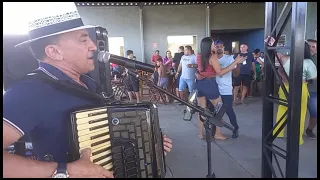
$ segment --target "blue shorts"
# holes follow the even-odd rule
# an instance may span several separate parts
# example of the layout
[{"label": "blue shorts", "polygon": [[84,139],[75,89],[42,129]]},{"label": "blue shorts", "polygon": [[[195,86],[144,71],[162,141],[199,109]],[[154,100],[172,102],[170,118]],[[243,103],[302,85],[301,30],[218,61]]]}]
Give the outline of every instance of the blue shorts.
[{"label": "blue shorts", "polygon": [[167,87],[168,81],[168,77],[164,77],[160,79],[160,87],[164,89],[168,88]]},{"label": "blue shorts", "polygon": [[198,97],[206,97],[206,98],[211,100],[216,99],[220,96],[219,89],[218,85],[216,81],[216,78],[207,78],[200,80],[196,80],[195,85],[195,89],[199,90],[198,91]]},{"label": "blue shorts", "polygon": [[195,80],[196,79],[185,79],[181,77],[180,76],[179,83],[179,91],[184,91],[187,86],[190,94],[191,93],[193,92],[193,88]]},{"label": "blue shorts", "polygon": [[313,118],[317,118],[317,93],[315,92],[310,92],[310,98],[308,100],[308,109],[311,117]]},{"label": "blue shorts", "polygon": [[159,75],[157,71],[155,71],[153,75],[154,77],[153,82],[156,86],[158,83]]},{"label": "blue shorts", "polygon": [[179,88],[179,84],[180,78],[181,75],[179,74],[177,79],[175,80],[176,86],[176,88]]}]

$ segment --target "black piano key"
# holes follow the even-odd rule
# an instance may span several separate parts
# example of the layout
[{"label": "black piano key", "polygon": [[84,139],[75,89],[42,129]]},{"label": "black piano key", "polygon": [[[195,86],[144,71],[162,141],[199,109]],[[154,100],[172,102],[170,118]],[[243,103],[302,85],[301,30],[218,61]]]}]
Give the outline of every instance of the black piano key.
[{"label": "black piano key", "polygon": [[99,115],[107,113],[107,110],[105,110],[103,111],[91,113],[88,114],[88,117]]},{"label": "black piano key", "polygon": [[103,152],[107,151],[111,149],[111,147],[107,147],[105,148],[104,148],[100,150],[93,152],[92,155],[93,156],[97,155]]},{"label": "black piano key", "polygon": [[[103,163],[100,164],[100,166],[104,166],[108,164],[112,163],[112,160],[108,160],[110,161],[107,161]],[[110,156],[111,155],[105,155],[107,156],[103,156],[98,159],[101,160],[106,158]],[[102,159],[102,157],[103,157],[103,158]]]},{"label": "black piano key", "polygon": [[109,137],[108,139],[105,139],[91,144],[91,148],[92,147],[99,145],[103,143],[108,142],[110,141]]},{"label": "black piano key", "polygon": [[109,134],[109,132],[104,133],[100,134],[90,137],[91,140],[96,139],[100,137],[101,137],[105,136]]},{"label": "black piano key", "polygon": [[104,117],[104,118],[97,119],[89,121],[88,124],[91,124],[103,121],[108,120],[108,117]]},{"label": "black piano key", "polygon": [[101,128],[106,127],[108,127],[108,124],[104,124],[102,125],[101,125],[89,128],[90,132],[91,131]]},{"label": "black piano key", "polygon": [[[110,154],[105,155],[93,160],[93,163],[95,163],[107,158],[111,156],[111,152]],[[108,164],[109,163],[104,164],[106,163],[103,163],[99,165],[104,166]],[[109,162],[108,160],[107,162]]]}]

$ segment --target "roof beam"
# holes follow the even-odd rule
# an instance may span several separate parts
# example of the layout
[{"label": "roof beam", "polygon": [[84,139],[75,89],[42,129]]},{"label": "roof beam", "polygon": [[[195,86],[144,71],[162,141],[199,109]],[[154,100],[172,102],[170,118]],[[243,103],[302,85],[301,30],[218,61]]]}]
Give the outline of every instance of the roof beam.
[{"label": "roof beam", "polygon": [[250,3],[254,3],[252,2],[76,2],[74,3],[78,6],[138,6],[141,8],[147,6],[156,6],[175,5],[197,5],[204,4],[211,7],[214,5],[221,4],[235,4]]},{"label": "roof beam", "polygon": [[140,1],[139,6],[141,10],[144,6],[144,3],[142,2],[141,3]]}]

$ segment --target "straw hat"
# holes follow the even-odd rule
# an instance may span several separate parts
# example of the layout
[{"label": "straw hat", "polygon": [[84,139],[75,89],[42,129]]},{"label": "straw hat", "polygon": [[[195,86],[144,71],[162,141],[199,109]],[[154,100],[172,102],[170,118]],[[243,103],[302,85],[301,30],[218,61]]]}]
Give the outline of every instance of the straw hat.
[{"label": "straw hat", "polygon": [[73,31],[97,27],[92,25],[84,25],[76,7],[75,3],[71,2],[25,2],[32,6],[26,10],[25,15],[27,16],[28,26],[28,32],[29,40],[18,44],[15,47],[23,45],[43,38],[52,36]]}]

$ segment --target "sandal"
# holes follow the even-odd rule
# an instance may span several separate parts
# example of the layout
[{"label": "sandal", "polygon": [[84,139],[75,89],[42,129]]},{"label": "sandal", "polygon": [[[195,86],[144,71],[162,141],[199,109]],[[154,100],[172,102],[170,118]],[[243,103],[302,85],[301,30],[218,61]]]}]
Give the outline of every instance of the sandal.
[{"label": "sandal", "polygon": [[198,134],[198,136],[202,141],[204,139],[203,135]]},{"label": "sandal", "polygon": [[219,136],[215,135],[214,138],[218,140],[225,140],[229,138],[225,136]]}]

